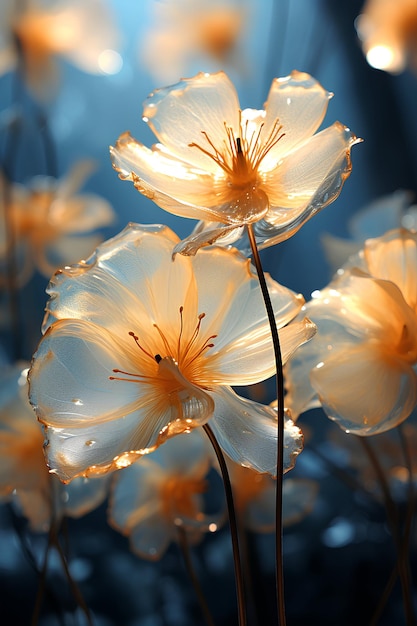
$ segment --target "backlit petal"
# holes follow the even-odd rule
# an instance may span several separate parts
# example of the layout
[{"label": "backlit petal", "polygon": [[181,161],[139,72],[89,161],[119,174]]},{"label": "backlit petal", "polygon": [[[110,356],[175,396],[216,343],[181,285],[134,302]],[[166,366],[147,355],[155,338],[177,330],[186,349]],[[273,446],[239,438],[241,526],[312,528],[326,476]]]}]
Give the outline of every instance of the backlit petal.
[{"label": "backlit petal", "polygon": [[410,365],[394,357],[382,359],[372,343],[364,343],[350,349],[336,350],[320,366],[313,369],[311,373],[311,381],[328,416],[336,421],[342,429],[362,435],[370,435],[383,432],[397,425],[409,416],[417,402],[417,377]]},{"label": "backlit petal", "polygon": [[277,119],[282,127],[283,136],[269,152],[262,163],[262,170],[266,171],[275,166],[278,160],[291,151],[299,144],[314,134],[322,122],[328,107],[328,102],[332,94],[328,92],[312,77],[305,73],[294,71],[286,78],[277,78],[273,80],[265,106],[265,124],[260,138],[266,138],[270,134]]},{"label": "backlit petal", "polygon": [[382,237],[377,239],[368,240],[365,245],[364,252],[365,261],[370,274],[383,279],[391,281],[399,287],[408,305],[417,313],[417,233],[402,229],[391,231]]},{"label": "backlit petal", "polygon": [[225,124],[233,129],[236,134],[239,129],[239,100],[234,87],[227,75],[222,72],[211,74],[201,72],[192,78],[184,79],[180,82],[167,88],[155,90],[144,103],[143,115],[160,142],[181,159],[213,173],[219,172],[219,168],[212,159],[203,154],[200,150],[188,145],[192,143],[204,144],[203,130],[215,145],[222,146],[225,133]]},{"label": "backlit petal", "polygon": [[[212,395],[215,402],[215,413],[210,423],[213,431],[219,443],[228,456],[237,463],[271,475],[276,475],[277,435],[277,429],[276,412],[269,407],[237,396],[229,387],[217,388]],[[284,443],[284,472],[289,471],[294,466],[297,455],[301,452],[303,445],[303,438],[300,430],[288,417],[285,424]]]}]

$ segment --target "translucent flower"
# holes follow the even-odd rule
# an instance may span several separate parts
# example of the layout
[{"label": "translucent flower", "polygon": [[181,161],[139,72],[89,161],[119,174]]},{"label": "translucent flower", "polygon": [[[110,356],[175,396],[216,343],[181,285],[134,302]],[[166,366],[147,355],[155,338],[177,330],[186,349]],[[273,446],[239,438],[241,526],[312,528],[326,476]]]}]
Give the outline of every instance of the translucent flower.
[{"label": "translucent flower", "polygon": [[[4,210],[8,211],[10,220],[13,226],[17,250],[18,269],[17,281],[20,286],[29,281],[36,267],[48,279],[57,268],[90,255],[102,238],[97,233],[92,234],[95,230],[109,225],[114,221],[115,215],[109,203],[98,195],[89,193],[76,194],[94,167],[91,161],[78,161],[66,176],[59,180],[49,177],[35,177],[28,186],[17,184],[10,184],[6,194],[1,187],[7,183],[0,178],[0,261],[6,262],[8,241],[5,227]],[[6,208],[2,200],[5,196],[11,198]]]},{"label": "translucent flower", "polygon": [[[251,469],[229,461],[228,466],[233,489],[234,502],[239,521],[246,529],[256,533],[271,533],[275,531],[276,515],[276,500],[275,496],[276,480],[268,474],[262,474]],[[287,526],[297,522],[311,511],[318,491],[318,486],[315,481],[299,478],[285,478],[283,484],[283,525]]]},{"label": "translucent flower", "polygon": [[211,64],[214,70],[229,64],[238,67],[242,65],[238,52],[238,45],[247,16],[247,9],[244,2],[232,0],[165,0],[153,4],[154,13],[153,25],[148,29],[140,43],[140,57],[146,67],[158,81],[171,83],[184,74],[187,67]]},{"label": "translucent flower", "polygon": [[38,98],[43,99],[50,94],[57,77],[56,56],[62,56],[83,71],[94,74],[109,73],[106,63],[109,53],[118,54],[119,38],[113,17],[110,13],[105,0],[59,0],[53,5],[43,0],[27,0],[22,3],[17,3],[12,0],[3,0],[1,11],[0,28],[0,73],[17,68],[20,53],[22,57],[25,79],[30,89]]},{"label": "translucent flower", "polygon": [[[276,413],[268,407],[239,397],[229,386],[253,384],[274,375],[275,365],[269,326],[258,281],[247,260],[235,250],[209,248],[196,257],[171,257],[179,238],[166,227],[130,224],[122,233],[101,245],[88,261],[56,273],[48,287],[49,299],[43,330],[45,334],[34,357],[30,374],[30,399],[46,429],[48,463],[64,482],[78,475],[94,475],[127,466],[144,454],[151,452],[169,438],[209,422],[219,442],[230,458],[261,471],[274,473],[276,468]],[[303,304],[303,298],[269,279],[268,283],[279,329],[284,361],[302,343],[314,334],[316,328],[307,320],[289,324]],[[301,448],[300,431],[295,427],[285,435],[291,464]]]},{"label": "translucent flower", "polygon": [[114,478],[108,511],[110,524],[125,535],[129,536],[132,550],[142,557],[154,560],[161,558],[171,542],[178,540],[178,527],[186,532],[188,541],[193,544],[198,542],[205,533],[215,531],[224,519],[223,510],[220,514],[208,515],[204,513],[204,495],[209,485],[207,477],[213,461],[213,452],[207,437],[195,429],[185,437],[175,437],[149,457],[142,459],[117,473]]},{"label": "translucent flower", "polygon": [[417,6],[414,0],[399,0],[395,2],[388,0],[367,0],[363,6],[362,13],[356,20],[356,24],[358,35],[362,42],[363,49],[369,64],[374,68],[387,71],[394,74],[402,72],[409,63],[417,71]]},{"label": "translucent flower", "polygon": [[144,106],[144,118],[160,142],[149,149],[126,133],[122,134],[111,151],[113,165],[122,179],[132,181],[137,189],[165,210],[184,217],[198,219],[209,223],[200,225],[197,231],[176,247],[176,252],[193,255],[201,247],[226,237],[227,244],[240,238],[244,225],[252,224],[260,246],[272,245],[291,236],[313,215],[336,198],[351,170],[350,147],[358,141],[349,130],[338,122],[316,134],[326,112],[330,95],[308,74],[293,72],[290,76],[273,81],[264,110],[240,109],[237,93],[229,79],[223,72],[213,74],[200,73],[173,86],[157,90],[149,96]]},{"label": "translucent flower", "polygon": [[4,501],[11,501],[29,521],[32,530],[40,532],[48,530],[52,520],[57,520],[63,516],[80,517],[98,506],[106,498],[108,485],[106,478],[90,479],[76,479],[69,485],[64,486],[57,477],[49,474],[43,451],[44,435],[28,400],[27,367],[21,363],[14,366],[3,366],[1,370],[0,395],[0,498]]},{"label": "translucent flower", "polygon": [[404,190],[398,190],[391,194],[378,198],[356,213],[348,222],[348,229],[351,235],[350,239],[341,238],[326,233],[321,237],[326,256],[334,271],[343,266],[349,257],[359,252],[366,239],[381,236],[387,231],[401,226],[411,230],[417,230],[417,205],[412,205],[412,194]]},{"label": "translucent flower", "polygon": [[382,238],[368,240],[362,253],[352,258],[325,289],[313,293],[312,300],[306,304],[304,310],[318,326],[318,333],[311,345],[302,350],[286,365],[287,391],[286,402],[294,416],[308,409],[321,404],[326,414],[345,430],[361,435],[370,435],[385,431],[404,421],[412,412],[417,403],[417,233],[405,230],[388,231]]}]

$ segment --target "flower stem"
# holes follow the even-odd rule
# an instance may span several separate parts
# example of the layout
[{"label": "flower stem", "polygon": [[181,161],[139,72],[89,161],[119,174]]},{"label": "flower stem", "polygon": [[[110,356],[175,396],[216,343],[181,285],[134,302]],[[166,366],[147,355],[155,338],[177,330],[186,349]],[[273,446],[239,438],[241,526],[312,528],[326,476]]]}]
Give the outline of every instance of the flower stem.
[{"label": "flower stem", "polygon": [[390,491],[384,472],[372,447],[365,437],[359,437],[362,445],[373,467],[381,487],[383,493],[387,515],[387,519],[395,546],[397,555],[397,568],[401,583],[403,599],[403,603],[407,626],[416,626],[416,622],[413,605],[411,592],[409,571],[405,560],[406,554],[405,554],[403,542],[401,541],[397,510]]},{"label": "flower stem", "polygon": [[203,427],[212,445],[219,463],[224,487],[227,505],[232,544],[233,550],[234,567],[238,609],[238,622],[239,626],[246,626],[247,622],[242,564],[240,554],[237,522],[230,479],[225,459],[223,453],[211,428],[207,423]]},{"label": "flower stem", "polygon": [[283,525],[282,502],[283,483],[284,437],[284,389],[282,359],[278,331],[274,313],[253,230],[250,223],[247,227],[248,236],[257,273],[269,321],[275,356],[276,370],[277,412],[277,459],[276,482],[276,584],[278,619],[279,626],[286,626],[283,561]]},{"label": "flower stem", "polygon": [[186,531],[182,526],[178,526],[178,540],[185,566],[190,579],[199,602],[201,610],[207,626],[214,626],[214,621],[210,612],[207,602],[193,566]]}]

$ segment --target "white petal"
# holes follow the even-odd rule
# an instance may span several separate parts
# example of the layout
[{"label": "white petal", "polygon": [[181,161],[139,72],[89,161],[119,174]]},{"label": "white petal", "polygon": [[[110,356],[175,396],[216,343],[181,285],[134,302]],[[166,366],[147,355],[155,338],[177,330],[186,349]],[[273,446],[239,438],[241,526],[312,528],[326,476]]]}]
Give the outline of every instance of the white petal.
[{"label": "white petal", "polygon": [[[269,407],[237,396],[231,389],[225,387],[218,389],[211,394],[215,402],[215,412],[210,424],[219,444],[227,455],[236,462],[261,472],[276,475],[277,441],[277,427],[276,412]],[[290,419],[286,417],[284,437],[284,472],[289,471],[294,466],[297,455],[301,452],[303,445],[303,438],[300,430]]]},{"label": "white petal", "polygon": [[233,129],[237,137],[239,130],[239,101],[234,87],[227,75],[222,72],[211,74],[201,72],[192,78],[186,79],[172,86],[157,90],[145,101],[143,113],[144,117],[160,142],[181,159],[213,173],[217,172],[219,168],[212,159],[207,156],[200,150],[194,147],[188,147],[192,143],[196,143],[205,147],[206,143],[202,131],[206,132],[213,144],[221,149],[225,136],[225,124]]},{"label": "white petal", "polygon": [[265,170],[271,169],[285,154],[291,151],[300,143],[312,136],[319,127],[325,115],[331,93],[327,92],[315,79],[305,73],[294,71],[290,75],[284,78],[275,79],[272,83],[265,107],[266,115],[261,137],[265,141],[271,132],[277,119],[282,127],[283,136],[269,152],[263,161],[262,166]]}]

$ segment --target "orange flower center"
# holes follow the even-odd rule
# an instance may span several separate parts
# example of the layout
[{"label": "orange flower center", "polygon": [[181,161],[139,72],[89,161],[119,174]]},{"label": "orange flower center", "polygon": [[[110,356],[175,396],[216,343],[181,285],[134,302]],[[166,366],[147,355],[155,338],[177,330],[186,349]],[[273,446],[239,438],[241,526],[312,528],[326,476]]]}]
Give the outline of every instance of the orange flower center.
[{"label": "orange flower center", "polygon": [[264,127],[264,123],[259,124],[255,130],[248,120],[242,122],[241,110],[239,116],[240,135],[236,137],[232,128],[224,122],[225,136],[222,147],[218,148],[210,138],[206,131],[201,131],[207,143],[208,148],[192,142],[188,147],[195,147],[212,159],[224,172],[229,186],[233,189],[243,190],[258,183],[258,170],[262,161],[268,153],[285,134],[281,132],[282,126],[277,118],[268,136],[264,139],[262,135]]},{"label": "orange flower center", "polygon": [[[128,333],[142,353],[148,358],[149,375],[131,373],[118,369],[113,369],[114,373],[122,374],[131,378],[109,376],[111,380],[123,380],[133,382],[147,382],[153,384],[163,381],[165,391],[169,392],[177,390],[179,382],[178,378],[182,377],[192,384],[199,384],[201,357],[206,351],[214,346],[212,340],[218,335],[212,335],[203,339],[200,334],[202,321],[205,317],[205,313],[198,314],[197,323],[190,337],[184,337],[184,322],[183,318],[184,306],[179,308],[180,322],[179,333],[176,342],[172,342],[157,324],[153,324],[159,335],[161,342],[155,355],[143,347],[138,336],[132,330]],[[174,364],[180,376],[172,376],[169,371],[173,369],[168,367],[168,363]],[[155,364],[160,367],[155,368]]]},{"label": "orange flower center", "polygon": [[179,518],[197,519],[201,516],[201,512],[199,511],[195,496],[204,493],[207,489],[207,483],[204,479],[186,478],[178,475],[174,475],[167,480],[163,482],[160,488],[160,495],[162,506],[162,512],[165,518],[170,522],[175,521]]}]

